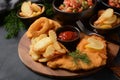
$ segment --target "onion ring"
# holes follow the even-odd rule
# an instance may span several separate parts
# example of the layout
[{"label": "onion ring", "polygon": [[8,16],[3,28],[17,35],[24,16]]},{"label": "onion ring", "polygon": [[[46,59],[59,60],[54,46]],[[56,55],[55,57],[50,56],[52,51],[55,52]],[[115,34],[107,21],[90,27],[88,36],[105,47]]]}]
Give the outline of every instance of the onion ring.
[{"label": "onion ring", "polygon": [[50,29],[56,30],[58,28],[62,26],[56,21],[49,19],[49,22],[51,26]]},{"label": "onion ring", "polygon": [[42,17],[38,19],[34,22],[33,21],[33,25],[32,23],[27,32],[28,33],[26,33],[28,38],[36,37],[43,33],[45,33],[49,28],[49,21],[46,17]]},{"label": "onion ring", "polygon": [[34,24],[31,24],[26,34],[27,34],[27,37],[31,39],[33,37],[37,37],[42,34],[45,33],[46,33],[50,30],[53,29],[51,30],[55,30],[59,27],[61,27],[61,25],[59,24],[60,23],[51,19],[49,19],[45,17],[42,17],[38,19],[34,22],[32,23]]}]

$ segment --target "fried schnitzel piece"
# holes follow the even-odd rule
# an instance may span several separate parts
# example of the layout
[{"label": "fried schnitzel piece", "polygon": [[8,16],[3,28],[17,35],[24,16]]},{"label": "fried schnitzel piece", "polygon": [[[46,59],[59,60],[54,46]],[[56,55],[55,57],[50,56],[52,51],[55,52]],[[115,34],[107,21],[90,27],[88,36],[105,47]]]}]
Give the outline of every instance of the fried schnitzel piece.
[{"label": "fried schnitzel piece", "polygon": [[[47,65],[52,68],[61,68],[66,69],[72,71],[83,69],[83,70],[87,70],[99,67],[106,64],[107,55],[106,46],[106,41],[100,37],[96,36],[87,36],[85,37],[81,40],[76,48],[81,52],[84,52],[86,54],[90,61],[90,63],[85,63],[84,61],[80,60],[78,60],[77,64],[75,63],[73,57],[69,55],[63,55],[63,56],[52,60],[47,62]],[[91,38],[96,40],[94,41],[100,41],[99,43],[102,44],[102,48],[101,46],[98,48],[95,47],[94,49],[93,45],[92,47],[88,46],[90,47],[86,47],[86,45],[91,44],[90,40],[89,42],[89,39],[92,39]],[[95,45],[97,46],[99,45],[97,42],[93,43],[94,42],[91,43]],[[81,54],[80,52],[79,54]]]},{"label": "fried schnitzel piece", "polygon": [[[102,38],[94,35],[92,36],[87,36],[78,44],[77,49],[81,51],[86,53],[90,59],[91,61],[91,65],[90,63],[91,67],[91,68],[98,67],[106,64],[107,54],[106,46],[107,48],[106,41]],[[88,38],[89,39],[92,38],[101,42],[100,44],[104,45],[103,46],[103,48],[102,49],[98,49],[86,47],[86,45],[90,44],[92,43],[88,42]],[[96,43],[96,48],[98,46]],[[88,68],[90,68],[89,65]]]},{"label": "fried schnitzel piece", "polygon": [[79,70],[80,66],[81,65],[76,65],[74,62],[72,57],[67,55],[64,55],[60,57],[47,62],[47,66],[48,66],[52,68],[60,68],[67,69],[72,71],[77,70]]}]

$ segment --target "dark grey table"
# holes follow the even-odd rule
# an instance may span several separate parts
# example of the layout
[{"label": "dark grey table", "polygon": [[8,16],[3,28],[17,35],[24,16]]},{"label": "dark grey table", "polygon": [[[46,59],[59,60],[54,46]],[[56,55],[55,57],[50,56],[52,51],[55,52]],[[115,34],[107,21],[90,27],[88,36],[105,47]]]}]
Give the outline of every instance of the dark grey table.
[{"label": "dark grey table", "polygon": [[[25,31],[25,30],[20,32],[20,35],[19,33],[18,37],[11,39],[7,40],[9,39],[5,39],[6,32],[3,27],[4,26],[0,26],[0,80],[61,80],[61,78],[48,77],[41,74],[38,74],[32,71],[25,66],[21,61],[18,55],[18,44],[20,39],[23,35]],[[118,80],[118,78],[114,75],[112,71],[107,68],[105,68],[101,70],[96,73],[89,76],[84,77],[80,78],[79,76],[79,78],[69,79],[70,80]],[[117,57],[115,62],[119,62],[120,61],[120,57],[118,54],[118,57]],[[63,79],[66,80],[68,79]]]}]

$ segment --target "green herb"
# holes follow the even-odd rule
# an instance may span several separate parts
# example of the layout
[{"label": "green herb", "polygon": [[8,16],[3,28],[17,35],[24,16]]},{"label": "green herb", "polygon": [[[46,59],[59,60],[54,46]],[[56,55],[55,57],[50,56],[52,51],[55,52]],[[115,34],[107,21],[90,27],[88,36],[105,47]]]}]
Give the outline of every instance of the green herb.
[{"label": "green herb", "polygon": [[90,62],[90,60],[86,53],[81,52],[78,50],[71,52],[68,54],[73,57],[75,63],[77,64],[79,60],[83,61],[84,63],[89,64]]},{"label": "green herb", "polygon": [[[11,10],[10,10],[9,14],[5,17],[4,22],[4,27],[7,32],[6,37],[8,39],[16,37],[21,29],[25,29],[26,27],[22,22],[17,16],[16,14],[18,9],[20,8],[22,3],[23,3],[24,0],[21,0],[20,0],[19,5],[18,3],[16,7],[15,5],[15,8]],[[43,3],[46,7],[45,16],[51,18],[55,15],[54,14],[52,7],[52,4],[47,1],[49,0],[44,0]],[[28,1],[26,0],[24,1]]]},{"label": "green herb", "polygon": [[21,29],[25,28],[25,26],[18,17],[17,18],[16,11],[17,11],[19,6],[20,6],[21,3],[17,5],[16,8],[15,8],[11,10],[10,10],[9,14],[5,17],[4,22],[4,27],[7,32],[6,36],[4,36],[8,39],[15,37],[16,37]]},{"label": "green herb", "polygon": [[19,31],[24,28],[24,25],[21,21],[16,15],[16,12],[14,11],[10,11],[9,15],[5,17],[4,23],[5,22],[4,26],[6,31],[7,31],[6,38],[9,39],[17,36]]}]

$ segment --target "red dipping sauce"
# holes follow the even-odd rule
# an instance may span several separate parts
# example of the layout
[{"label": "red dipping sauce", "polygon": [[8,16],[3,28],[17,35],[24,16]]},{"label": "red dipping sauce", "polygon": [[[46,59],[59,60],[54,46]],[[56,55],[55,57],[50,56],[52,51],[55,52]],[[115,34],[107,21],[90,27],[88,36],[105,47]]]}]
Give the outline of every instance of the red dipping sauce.
[{"label": "red dipping sauce", "polygon": [[78,36],[77,32],[71,31],[63,31],[65,32],[61,32],[58,36],[59,39],[64,41],[68,41],[76,39]]}]

